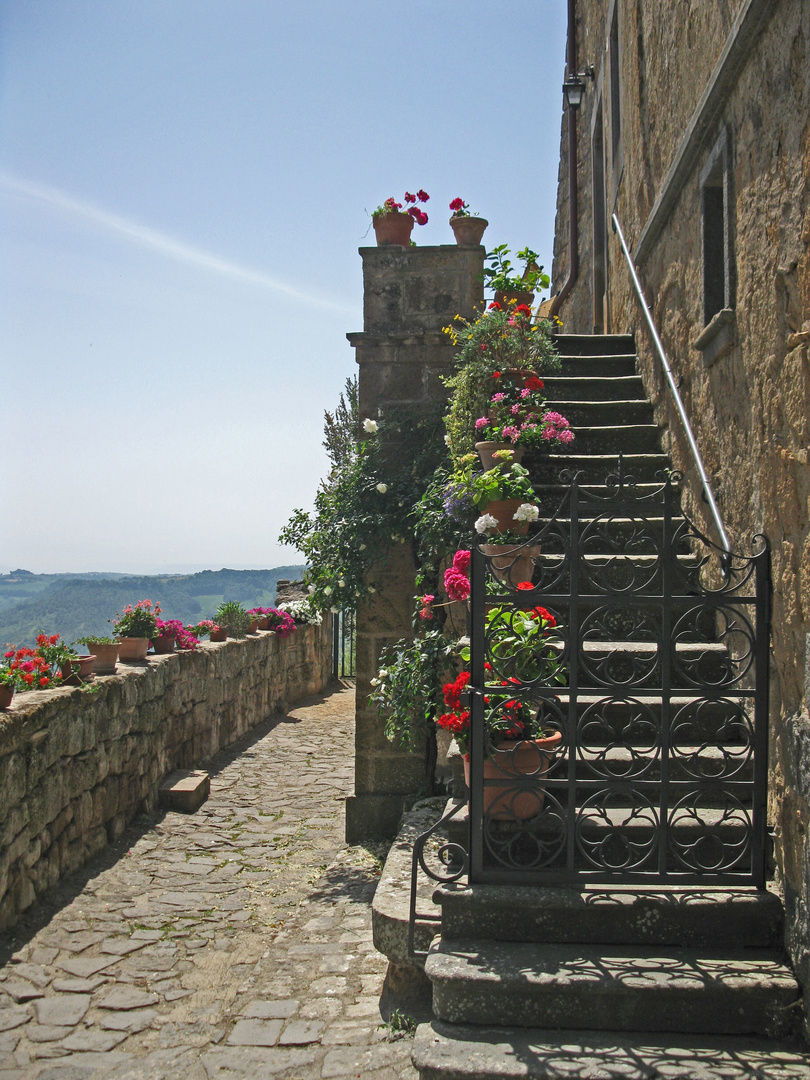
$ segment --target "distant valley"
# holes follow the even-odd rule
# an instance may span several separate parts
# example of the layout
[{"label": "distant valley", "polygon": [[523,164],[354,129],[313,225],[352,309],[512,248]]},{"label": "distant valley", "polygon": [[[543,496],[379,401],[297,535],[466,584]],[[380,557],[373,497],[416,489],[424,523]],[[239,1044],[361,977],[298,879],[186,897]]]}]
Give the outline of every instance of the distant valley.
[{"label": "distant valley", "polygon": [[265,570],[208,570],[188,575],[139,576],[107,573],[39,575],[20,570],[0,575],[0,642],[18,645],[32,644],[38,632],[59,633],[67,643],[91,634],[105,635],[111,633],[110,619],[125,606],[146,598],[160,603],[164,618],[176,618],[188,624],[210,617],[223,601],[237,601],[248,607],[274,605],[277,581],[284,579],[300,579],[307,568],[303,565],[288,565]]}]

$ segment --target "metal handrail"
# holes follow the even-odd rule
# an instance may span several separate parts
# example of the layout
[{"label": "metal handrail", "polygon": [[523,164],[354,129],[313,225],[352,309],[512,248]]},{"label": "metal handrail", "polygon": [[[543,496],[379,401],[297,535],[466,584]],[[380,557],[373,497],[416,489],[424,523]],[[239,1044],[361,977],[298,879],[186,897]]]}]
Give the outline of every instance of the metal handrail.
[{"label": "metal handrail", "polygon": [[708,504],[726,556],[730,558],[731,552],[729,541],[703,464],[702,458],[665,352],[643,293],[639,279],[616,214],[612,213],[612,229],[617,234],[629,268],[630,274],[674,399],[701,481],[705,498]]}]

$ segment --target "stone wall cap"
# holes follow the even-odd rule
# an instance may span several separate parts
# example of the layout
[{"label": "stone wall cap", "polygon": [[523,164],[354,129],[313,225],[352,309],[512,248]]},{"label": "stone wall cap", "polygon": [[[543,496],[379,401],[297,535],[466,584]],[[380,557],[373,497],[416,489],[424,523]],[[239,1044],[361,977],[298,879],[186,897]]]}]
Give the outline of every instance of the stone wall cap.
[{"label": "stone wall cap", "polygon": [[347,340],[353,345],[360,344],[375,346],[382,346],[388,344],[426,344],[433,345],[438,344],[451,346],[452,342],[449,337],[441,331],[432,331],[421,333],[399,331],[386,332],[361,331],[346,333]]}]

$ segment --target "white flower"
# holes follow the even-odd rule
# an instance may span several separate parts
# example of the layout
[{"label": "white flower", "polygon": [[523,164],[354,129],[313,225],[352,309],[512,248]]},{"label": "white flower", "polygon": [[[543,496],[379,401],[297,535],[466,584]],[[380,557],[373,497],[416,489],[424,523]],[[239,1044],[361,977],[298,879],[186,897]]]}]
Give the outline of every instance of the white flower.
[{"label": "white flower", "polygon": [[362,551],[366,549],[366,544],[364,543],[360,543],[359,546],[358,551]]},{"label": "white flower", "polygon": [[539,516],[539,508],[533,504],[523,503],[517,509],[512,518],[519,522],[533,522],[537,520]]},{"label": "white flower", "polygon": [[372,678],[370,681],[370,685],[375,687],[379,684],[379,680],[376,678]]},{"label": "white flower", "polygon": [[444,435],[444,441],[447,446],[450,446],[451,439],[449,433]]},{"label": "white flower", "polygon": [[378,429],[378,422],[374,420],[370,419],[365,419],[363,423],[363,429],[368,433],[377,433]]},{"label": "white flower", "polygon": [[374,587],[370,585],[368,587],[368,592],[371,593],[375,593],[376,591],[375,587]]},{"label": "white flower", "polygon": [[460,637],[458,641],[458,647],[462,648],[469,647],[471,643],[469,636],[463,635],[465,636]]},{"label": "white flower", "polygon": [[496,518],[490,514],[484,514],[475,521],[475,529],[480,535],[491,531],[497,527],[498,523]]},{"label": "white flower", "polygon": [[330,608],[330,612],[334,614],[338,614],[340,610],[339,607],[334,606]]},{"label": "white flower", "polygon": [[332,587],[328,586],[326,586],[323,591],[326,596],[330,596],[332,592]]},{"label": "white flower", "polygon": [[313,585],[309,585],[308,588],[308,592],[311,594],[315,592],[315,586]]},{"label": "white flower", "polygon": [[376,486],[377,491],[381,494],[385,494],[388,490],[388,486],[384,483],[380,482]]},{"label": "white flower", "polygon": [[384,669],[380,669],[378,673],[378,678],[382,679],[386,678],[388,675],[388,671]]},{"label": "white flower", "polygon": [[345,580],[343,579],[339,579],[338,582],[338,586],[341,588],[345,587]]}]

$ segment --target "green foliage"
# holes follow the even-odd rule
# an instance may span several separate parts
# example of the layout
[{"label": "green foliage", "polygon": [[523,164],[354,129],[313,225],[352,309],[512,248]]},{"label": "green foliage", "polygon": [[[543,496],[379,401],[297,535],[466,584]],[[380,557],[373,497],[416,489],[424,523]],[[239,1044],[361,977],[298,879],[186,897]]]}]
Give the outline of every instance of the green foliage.
[{"label": "green foliage", "polygon": [[338,405],[333,413],[324,411],[324,436],[323,445],[329,457],[332,470],[339,470],[346,466],[357,454],[357,435],[359,423],[358,398],[358,379],[356,375],[345,380],[345,391],[340,394]]},{"label": "green foliage", "polygon": [[441,700],[440,682],[456,647],[440,629],[432,629],[413,639],[402,639],[384,648],[381,654],[378,675],[372,682],[375,688],[369,698],[370,702],[377,705],[385,719],[385,733],[387,738],[406,749],[418,748],[433,728],[435,716]]},{"label": "green foliage", "polygon": [[413,513],[444,454],[439,411],[426,418],[408,409],[395,411],[379,421],[379,429],[360,442],[356,453],[334,468],[316,495],[313,514],[297,509],[279,537],[281,543],[292,545],[302,552],[311,566],[306,576],[316,607],[353,610],[359,600],[375,591],[368,572],[382,561],[394,546],[413,541]]},{"label": "green foliage", "polygon": [[507,257],[511,250],[504,244],[496,247],[485,256],[490,265],[483,270],[485,284],[492,290],[505,292],[534,291],[549,288],[550,278],[537,263],[538,254],[527,247],[517,253],[517,257],[524,263],[524,269],[519,275],[517,269]]},{"label": "green foliage", "polygon": [[473,474],[470,480],[473,501],[478,508],[484,510],[489,503],[499,500],[521,499],[528,502],[533,501],[535,497],[528,470],[514,461],[509,468],[495,467],[485,472]]}]

